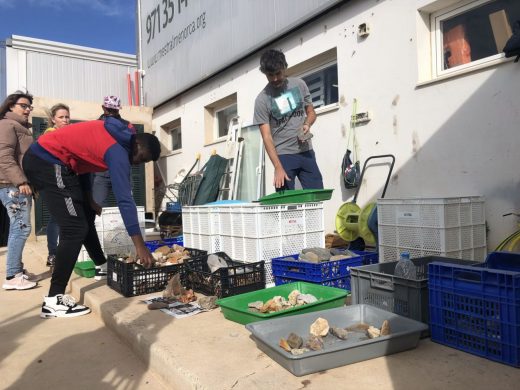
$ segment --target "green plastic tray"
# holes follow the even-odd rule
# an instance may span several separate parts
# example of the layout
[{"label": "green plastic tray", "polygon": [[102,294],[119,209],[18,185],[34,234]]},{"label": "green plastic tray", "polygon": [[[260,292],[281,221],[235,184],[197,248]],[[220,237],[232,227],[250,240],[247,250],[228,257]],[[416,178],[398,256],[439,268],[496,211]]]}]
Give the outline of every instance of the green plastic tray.
[{"label": "green plastic tray", "polygon": [[333,189],[325,189],[319,190],[308,189],[304,190],[286,190],[274,193],[263,197],[259,199],[260,203],[263,205],[285,204],[290,203],[302,203],[322,201],[329,200],[332,195]]},{"label": "green plastic tray", "polygon": [[91,278],[95,276],[95,264],[92,260],[88,260],[86,261],[81,261],[76,263],[74,268],[74,272],[79,275],[86,278]]},{"label": "green plastic tray", "polygon": [[[224,298],[217,301],[225,318],[244,325],[253,322],[286,316],[306,313],[343,306],[348,292],[342,289],[303,282],[296,282]],[[255,301],[263,301],[264,303],[275,296],[282,296],[286,298],[294,290],[298,290],[304,294],[313,294],[318,300],[317,302],[273,313],[258,313],[249,311],[248,304]]]}]

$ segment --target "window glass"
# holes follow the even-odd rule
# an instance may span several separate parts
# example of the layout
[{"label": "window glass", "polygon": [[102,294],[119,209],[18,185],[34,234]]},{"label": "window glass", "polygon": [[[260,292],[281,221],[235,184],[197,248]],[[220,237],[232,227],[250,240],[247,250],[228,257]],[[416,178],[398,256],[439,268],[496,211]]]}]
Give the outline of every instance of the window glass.
[{"label": "window glass", "polygon": [[182,128],[178,127],[171,130],[172,147],[172,151],[174,151],[182,149],[182,134],[181,129]]},{"label": "window glass", "polygon": [[218,138],[227,136],[228,132],[229,123],[233,117],[237,116],[237,103],[227,107],[223,109],[216,111],[215,115],[217,123]]},{"label": "window glass", "polygon": [[317,108],[338,102],[338,80],[337,63],[330,64],[320,69],[302,76],[302,78],[306,83],[309,89],[314,108]]},{"label": "window glass", "polygon": [[441,48],[442,52],[442,71],[476,61],[502,53],[503,48],[507,40],[512,34],[512,24],[520,18],[520,0],[496,0],[494,1],[476,1],[463,8],[462,12],[452,12],[444,18],[440,17],[439,25],[442,42]]}]

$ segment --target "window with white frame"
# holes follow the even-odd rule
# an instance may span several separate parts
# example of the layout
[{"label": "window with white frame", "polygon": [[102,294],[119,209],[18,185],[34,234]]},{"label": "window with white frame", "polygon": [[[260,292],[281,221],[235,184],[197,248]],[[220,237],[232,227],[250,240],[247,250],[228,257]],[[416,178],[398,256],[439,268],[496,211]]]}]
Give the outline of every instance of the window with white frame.
[{"label": "window with white frame", "polygon": [[180,118],[161,126],[163,130],[167,133],[170,138],[171,151],[174,152],[182,149],[182,131],[181,120]]},{"label": "window with white frame", "polygon": [[238,115],[237,97],[237,93],[233,93],[209,104],[204,107],[204,118],[205,140],[205,144],[211,144],[215,142],[220,142],[224,140],[228,133],[228,129],[230,121],[232,118]]},{"label": "window with white frame", "polygon": [[432,57],[434,61],[434,75],[439,76],[474,67],[485,63],[500,61],[504,56],[502,52],[504,45],[512,34],[512,26],[515,21],[520,19],[520,0],[474,0],[460,2],[450,7],[437,12],[431,15],[432,33]]},{"label": "window with white frame", "polygon": [[338,81],[337,62],[329,63],[305,73],[300,76],[306,83],[309,89],[313,105],[315,109],[321,107],[336,103],[338,102]]},{"label": "window with white frame", "polygon": [[227,136],[229,128],[229,124],[232,118],[237,116],[237,105],[236,103],[221,109],[215,110],[215,118],[216,126],[215,124],[216,136],[218,138]]}]

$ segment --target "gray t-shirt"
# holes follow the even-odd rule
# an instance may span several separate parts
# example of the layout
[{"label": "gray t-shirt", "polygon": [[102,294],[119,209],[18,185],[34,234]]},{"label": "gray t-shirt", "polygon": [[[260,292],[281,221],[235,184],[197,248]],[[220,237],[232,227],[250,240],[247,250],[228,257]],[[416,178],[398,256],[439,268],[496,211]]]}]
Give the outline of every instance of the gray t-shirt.
[{"label": "gray t-shirt", "polygon": [[303,79],[288,77],[282,88],[276,89],[269,84],[260,92],[255,101],[254,117],[253,121],[255,125],[269,124],[277,154],[279,155],[288,154],[295,154],[307,151],[312,149],[312,142],[298,142],[298,132],[301,129],[306,118],[305,106],[312,103],[309,90]]}]

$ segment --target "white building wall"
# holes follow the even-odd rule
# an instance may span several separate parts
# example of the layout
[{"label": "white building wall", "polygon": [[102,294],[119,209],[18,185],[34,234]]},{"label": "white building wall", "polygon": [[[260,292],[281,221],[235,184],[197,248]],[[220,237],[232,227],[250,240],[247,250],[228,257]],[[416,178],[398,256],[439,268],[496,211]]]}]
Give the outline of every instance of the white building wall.
[{"label": "white building wall", "polygon": [[[114,52],[20,36],[14,36],[7,40],[6,55],[6,94],[11,93],[19,89],[27,90],[35,96],[65,100],[78,100],[88,102],[102,102],[102,98],[108,94],[119,96],[125,105],[129,105],[129,100],[127,76],[130,72],[131,97],[135,98],[134,72],[137,68],[137,60],[135,55]],[[137,105],[134,98],[131,105]]]},{"label": "white building wall", "polygon": [[[358,100],[358,112],[369,111],[373,119],[367,124],[356,128],[361,163],[370,156],[392,153],[397,162],[385,197],[436,197],[482,195],[486,197],[486,214],[489,230],[488,242],[490,250],[515,228],[515,221],[504,219],[501,214],[520,209],[520,152],[520,138],[516,129],[519,122],[520,108],[517,96],[520,85],[520,66],[509,61],[437,82],[424,83],[430,67],[429,36],[418,10],[419,6],[428,6],[428,12],[456,1],[399,0],[395,1],[360,0],[348,2],[338,9],[271,45],[284,51],[290,67],[332,48],[337,47],[340,101],[336,108],[319,114],[313,129],[313,144],[324,179],[325,188],[335,188],[332,199],[325,204],[326,232],[334,231],[334,218],[339,206],[353,197],[353,192],[343,189],[340,174],[341,161],[346,147],[353,98]],[[172,181],[179,169],[191,166],[197,153],[202,152],[202,162],[207,161],[212,150],[223,151],[224,143],[204,145],[204,106],[236,92],[239,115],[246,121],[252,121],[254,100],[267,81],[258,70],[260,52],[156,109],[152,125],[166,145],[170,142],[161,126],[180,117],[182,121],[183,150],[162,161],[168,180]],[[388,170],[386,165],[368,168],[357,199],[357,204],[361,206],[380,197]],[[365,39],[358,38],[356,33],[359,23],[369,23],[371,34]],[[273,192],[272,182],[273,170],[267,157],[266,169],[267,194]],[[175,73],[182,78],[182,69]]]}]

